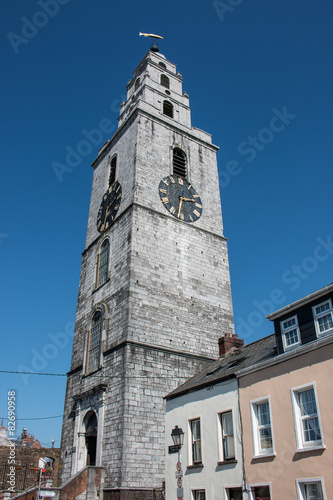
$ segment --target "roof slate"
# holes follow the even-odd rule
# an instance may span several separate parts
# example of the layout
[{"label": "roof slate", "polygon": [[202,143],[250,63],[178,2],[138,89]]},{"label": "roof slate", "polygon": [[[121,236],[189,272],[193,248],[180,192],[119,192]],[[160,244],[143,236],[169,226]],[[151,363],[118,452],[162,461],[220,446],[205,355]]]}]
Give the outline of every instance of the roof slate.
[{"label": "roof slate", "polygon": [[224,357],[212,362],[204,369],[167,395],[165,399],[172,399],[188,392],[191,392],[207,386],[213,385],[219,382],[236,376],[235,373],[239,370],[255,365],[260,362],[267,360],[276,356],[276,349],[275,334],[273,334],[228,353]]}]

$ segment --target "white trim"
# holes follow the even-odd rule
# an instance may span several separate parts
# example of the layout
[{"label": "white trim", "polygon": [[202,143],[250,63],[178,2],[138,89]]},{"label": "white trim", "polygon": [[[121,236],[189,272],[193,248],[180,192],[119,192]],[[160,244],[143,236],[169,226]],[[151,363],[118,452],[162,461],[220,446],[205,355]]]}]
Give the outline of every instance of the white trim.
[{"label": "white trim", "polygon": [[[324,336],[322,335],[327,335],[333,332],[333,328],[331,328],[323,332],[320,332],[318,321],[318,319],[326,315],[331,314],[331,320],[333,317],[332,303],[330,297],[329,299],[322,302],[313,306],[312,305],[312,310],[315,327],[317,337]],[[325,303],[329,303],[330,308],[322,313],[318,314],[317,315],[315,309],[325,304]]]},{"label": "white trim", "polygon": [[[235,432],[235,417],[233,409],[228,409],[217,413],[218,423],[218,437],[219,441],[218,452],[219,461],[232,460],[236,460],[236,453]],[[225,458],[224,453],[223,436],[223,432],[222,415],[227,413],[231,413],[232,421],[232,425],[234,444],[234,456]]]},{"label": "white trim", "polygon": [[[291,388],[291,396],[293,412],[296,442],[296,450],[298,453],[304,451],[309,451],[315,449],[321,449],[324,447],[323,430],[322,432],[321,420],[318,401],[316,386],[315,382],[311,382],[297,387]],[[315,398],[317,413],[318,423],[321,436],[321,440],[306,442],[304,440],[304,436],[303,432],[302,421],[299,404],[297,400],[297,394],[301,392],[309,389],[313,389]]]},{"label": "white trim", "polygon": [[[191,466],[195,466],[200,464],[203,463],[203,448],[202,443],[203,445],[202,426],[202,415],[196,417],[188,419],[188,437],[189,435],[188,444],[188,453],[189,461],[188,465]],[[193,437],[192,426],[192,422],[196,421],[199,420],[200,424],[200,441],[201,459],[200,461],[194,462],[193,450]]]},{"label": "white trim", "polygon": [[272,313],[267,315],[266,318],[270,320],[274,320],[278,318],[283,315],[283,314],[298,308],[299,307],[307,304],[318,298],[327,294],[333,290],[333,282],[317,291],[302,298]]},{"label": "white trim", "polygon": [[312,478],[300,479],[296,479],[296,486],[297,496],[298,500],[306,500],[301,490],[303,484],[308,483],[321,483],[322,490],[323,494],[323,500],[327,500],[327,498],[325,488],[324,480],[321,476],[321,478]]},{"label": "white trim", "polygon": [[[250,401],[250,406],[251,420],[252,430],[253,452],[253,458],[260,458],[270,456],[274,456],[275,454],[272,417],[271,410],[270,395],[263,397]],[[261,449],[260,444],[259,429],[257,416],[255,406],[267,402],[269,411],[270,421],[270,426],[272,443],[272,447],[266,449]]]}]

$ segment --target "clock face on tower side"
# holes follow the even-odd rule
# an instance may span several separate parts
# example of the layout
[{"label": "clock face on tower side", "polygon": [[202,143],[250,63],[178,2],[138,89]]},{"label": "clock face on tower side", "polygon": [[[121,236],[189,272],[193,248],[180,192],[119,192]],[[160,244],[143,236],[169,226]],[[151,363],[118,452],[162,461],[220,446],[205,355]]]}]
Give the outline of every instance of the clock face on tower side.
[{"label": "clock face on tower side", "polygon": [[99,232],[102,232],[111,226],[116,217],[116,215],[120,205],[122,193],[122,189],[120,183],[116,181],[107,191],[104,195],[98,212],[97,221],[97,228]]},{"label": "clock face on tower side", "polygon": [[199,219],[202,213],[202,204],[199,196],[191,184],[185,179],[176,175],[171,175],[164,178],[159,184],[159,188],[158,188],[161,201],[167,210],[177,219],[192,223]]}]

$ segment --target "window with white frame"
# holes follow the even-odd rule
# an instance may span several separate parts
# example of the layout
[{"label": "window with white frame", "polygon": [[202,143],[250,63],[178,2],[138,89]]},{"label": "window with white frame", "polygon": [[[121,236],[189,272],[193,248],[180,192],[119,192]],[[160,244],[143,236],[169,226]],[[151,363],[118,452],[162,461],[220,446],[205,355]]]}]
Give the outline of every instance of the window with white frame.
[{"label": "window with white frame", "polygon": [[297,492],[299,500],[326,500],[326,496],[324,486],[323,480],[321,478],[315,479],[304,479],[296,481],[297,485]]},{"label": "window with white frame", "polygon": [[229,460],[235,458],[234,435],[233,424],[233,418],[232,411],[230,411],[219,414],[219,416],[221,427],[222,440],[223,460]]},{"label": "window with white frame", "polygon": [[193,500],[206,500],[205,490],[194,490],[193,493]]},{"label": "window with white frame", "polygon": [[300,336],[297,318],[297,316],[295,316],[285,320],[281,322],[281,330],[283,342],[284,350],[288,349],[300,343]]},{"label": "window with white frame", "polygon": [[260,456],[270,455],[274,452],[273,445],[273,439],[269,397],[264,399],[258,400],[251,402],[251,410],[252,426],[253,440],[254,456]]},{"label": "window with white frame", "polygon": [[319,335],[333,331],[333,319],[332,306],[331,299],[326,301],[313,307],[313,313],[315,324],[317,335]]},{"label": "window with white frame", "polygon": [[292,399],[294,411],[295,423],[295,427],[297,446],[298,449],[307,449],[313,447],[322,446],[322,436],[316,393],[314,384],[311,385],[292,389]]},{"label": "window with white frame", "polygon": [[201,431],[200,418],[193,420],[190,423],[191,428],[192,448],[192,465],[197,464],[202,462],[201,438]]}]

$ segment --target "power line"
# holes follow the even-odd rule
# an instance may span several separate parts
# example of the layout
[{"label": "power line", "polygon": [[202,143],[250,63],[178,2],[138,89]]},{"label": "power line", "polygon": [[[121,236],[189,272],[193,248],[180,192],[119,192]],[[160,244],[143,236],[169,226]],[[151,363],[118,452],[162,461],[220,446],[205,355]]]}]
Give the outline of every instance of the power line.
[{"label": "power line", "polygon": [[[62,418],[63,416],[64,415],[60,415],[56,416],[43,417],[25,418],[15,418],[15,421],[21,420],[19,421],[26,420],[43,420],[47,419]],[[8,420],[8,417],[0,417],[1,419]]]},{"label": "power line", "polygon": [[66,376],[66,374],[49,373],[35,372],[16,371],[2,370],[0,370],[0,373],[7,373],[18,374],[33,375],[52,376]]}]

